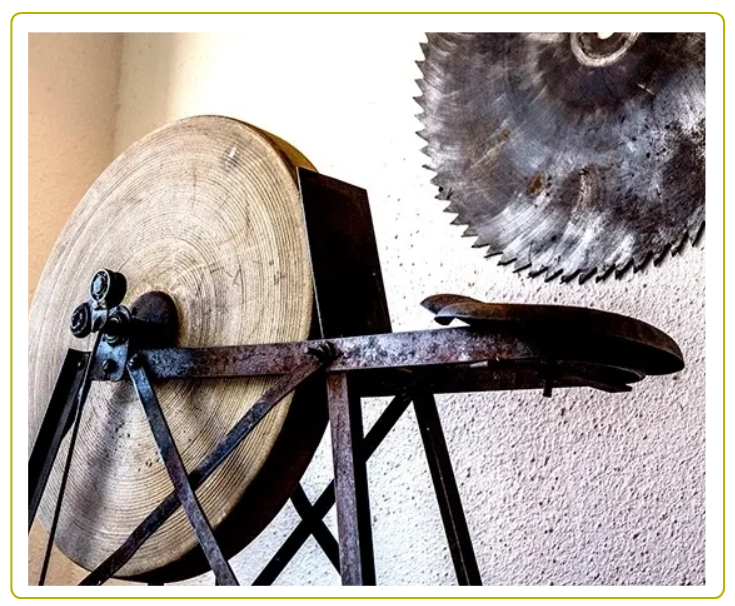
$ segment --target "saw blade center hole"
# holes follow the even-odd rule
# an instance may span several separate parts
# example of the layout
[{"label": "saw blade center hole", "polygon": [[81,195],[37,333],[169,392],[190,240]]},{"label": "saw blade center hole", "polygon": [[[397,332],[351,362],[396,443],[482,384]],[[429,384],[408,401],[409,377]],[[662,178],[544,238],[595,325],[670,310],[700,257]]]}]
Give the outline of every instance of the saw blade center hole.
[{"label": "saw blade center hole", "polygon": [[609,33],[570,33],[570,43],[572,51],[579,62],[583,65],[590,67],[602,67],[610,65],[618,61],[631,47],[638,37],[640,33]]}]

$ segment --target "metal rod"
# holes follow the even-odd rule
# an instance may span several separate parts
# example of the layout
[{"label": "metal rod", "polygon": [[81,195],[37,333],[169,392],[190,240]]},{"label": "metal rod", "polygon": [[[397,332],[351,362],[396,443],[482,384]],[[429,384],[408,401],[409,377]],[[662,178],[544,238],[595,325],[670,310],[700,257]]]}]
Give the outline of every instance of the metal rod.
[{"label": "metal rod", "polygon": [[414,408],[445,530],[450,551],[459,585],[482,585],[482,582],[451,462],[434,397],[430,392],[423,391],[419,388],[414,395]]},{"label": "metal rod", "polygon": [[337,541],[332,534],[323,521],[322,517],[315,515],[313,507],[300,484],[299,483],[291,497],[292,504],[303,521],[310,525],[310,533],[314,538],[334,567],[339,572],[340,568],[339,557],[339,547]]},{"label": "metal rod", "polygon": [[327,375],[327,390],[333,454],[341,576],[343,585],[375,585],[375,575],[371,523],[362,422],[361,402],[359,396],[349,393],[347,374],[342,373]]},{"label": "metal rod", "polygon": [[[262,396],[225,436],[210,454],[205,457],[189,475],[189,480],[194,490],[202,485],[235,448],[246,438],[271,409],[296,388],[323,367],[327,363],[328,359],[311,356],[292,373],[283,377],[270,388],[264,392]],[[79,585],[100,585],[109,579],[129,561],[140,547],[178,508],[180,504],[174,491],[172,492],[144,519],[120,547],[82,581]]]},{"label": "metal rod", "polygon": [[53,545],[62,507],[65,491],[69,476],[75,447],[78,436],[82,416],[91,383],[91,367],[101,340],[101,335],[97,335],[92,351],[85,364],[80,386],[76,396],[76,415],[73,426],[56,504],[45,552],[38,585],[44,585],[47,576]]},{"label": "metal rod", "polygon": [[[311,527],[309,522],[302,520],[292,532],[263,570],[254,581],[252,585],[271,585],[283,571],[310,535]],[[370,430],[364,440],[365,455],[368,459],[376,450],[401,417],[412,400],[405,394],[400,394],[393,399]],[[334,481],[331,481],[323,491],[312,507],[312,515],[321,519],[327,514],[335,502]]]},{"label": "metal rod", "polygon": [[29,459],[29,504],[28,527],[30,531],[43,495],[61,443],[67,433],[75,417],[76,407],[85,369],[89,359],[89,353],[70,349],[67,353]]},{"label": "metal rod", "polygon": [[146,415],[158,449],[182,506],[193,529],[215,577],[217,585],[239,586],[234,573],[214,536],[212,528],[190,483],[184,464],[147,373],[142,357],[137,354],[132,357],[127,366],[129,374]]}]

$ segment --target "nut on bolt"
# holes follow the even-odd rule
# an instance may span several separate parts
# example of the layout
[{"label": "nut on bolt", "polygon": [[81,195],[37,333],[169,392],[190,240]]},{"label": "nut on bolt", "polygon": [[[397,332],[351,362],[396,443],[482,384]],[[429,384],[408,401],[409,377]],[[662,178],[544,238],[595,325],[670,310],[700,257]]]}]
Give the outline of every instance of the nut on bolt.
[{"label": "nut on bolt", "polygon": [[329,341],[325,341],[310,345],[306,345],[304,349],[306,353],[316,357],[318,360],[323,362],[335,359],[338,356],[339,352],[333,343]]},{"label": "nut on bolt", "polygon": [[110,309],[120,304],[123,300],[125,296],[127,288],[127,282],[125,276],[120,273],[105,269],[100,269],[94,276],[90,285],[90,295],[92,299],[101,306],[105,308]]},{"label": "nut on bolt", "polygon": [[89,303],[85,302],[77,307],[72,314],[70,324],[70,329],[73,335],[78,338],[85,338],[92,332],[92,315]]}]

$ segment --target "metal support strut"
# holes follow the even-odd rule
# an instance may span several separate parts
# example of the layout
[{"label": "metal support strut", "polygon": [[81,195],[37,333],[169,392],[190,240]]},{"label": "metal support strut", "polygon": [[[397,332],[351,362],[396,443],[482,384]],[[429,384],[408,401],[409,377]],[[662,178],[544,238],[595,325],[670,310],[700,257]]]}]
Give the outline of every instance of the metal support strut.
[{"label": "metal support strut", "polygon": [[185,467],[150,381],[142,357],[136,353],[127,364],[129,374],[146,415],[160,454],[173,484],[177,495],[194,530],[208,562],[214,573],[217,585],[238,585],[237,579],[214,536],[212,529],[190,483]]}]

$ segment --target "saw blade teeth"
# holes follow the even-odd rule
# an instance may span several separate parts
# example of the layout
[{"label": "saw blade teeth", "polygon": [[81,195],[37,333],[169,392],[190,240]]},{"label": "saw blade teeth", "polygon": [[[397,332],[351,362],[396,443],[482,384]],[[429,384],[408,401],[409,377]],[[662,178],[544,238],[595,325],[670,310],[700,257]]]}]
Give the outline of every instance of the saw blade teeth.
[{"label": "saw blade teeth", "polygon": [[615,270],[615,264],[611,264],[606,266],[599,270],[599,272],[596,276],[596,281],[599,282],[603,281],[607,279],[612,275]]},{"label": "saw blade teeth", "polygon": [[563,274],[563,269],[560,268],[553,271],[547,271],[547,275],[544,277],[544,281],[548,283],[554,280],[558,277]]},{"label": "saw blade teeth", "polygon": [[626,275],[631,268],[632,268],[634,264],[632,259],[627,259],[619,264],[619,265],[615,267],[615,278],[619,279]]},{"label": "saw blade teeth", "polygon": [[671,245],[670,250],[670,254],[672,257],[680,255],[686,247],[687,243],[691,241],[688,234],[685,234],[679,241]]},{"label": "saw blade teeth", "polygon": [[513,273],[517,273],[521,272],[530,267],[531,267],[531,263],[528,259],[524,260],[518,259],[515,263],[513,269]]},{"label": "saw blade teeth", "polygon": [[580,273],[578,281],[580,285],[585,283],[593,277],[597,273],[597,269],[593,268],[585,273],[585,272]]},{"label": "saw blade teeth", "polygon": [[[464,231],[462,234],[462,237],[476,237],[477,233],[476,229],[471,226],[468,226]],[[447,209],[444,210],[447,211]]]},{"label": "saw blade teeth", "polygon": [[579,269],[575,269],[561,275],[560,280],[561,283],[566,284],[572,282],[574,278],[583,273],[583,270]]},{"label": "saw blade teeth", "polygon": [[494,250],[498,252],[504,252],[499,248],[493,245],[495,243],[484,234],[480,233],[477,239],[473,245],[474,248],[490,247]]},{"label": "saw blade teeth", "polygon": [[674,256],[681,254],[688,245],[695,246],[695,242],[696,238],[699,234],[702,227],[702,225],[693,232],[695,237],[692,237],[692,231],[688,230],[683,234],[679,241],[672,244],[671,251],[671,255]]},{"label": "saw blade teeth", "polygon": [[547,266],[541,266],[532,269],[528,271],[528,273],[529,277],[534,278],[535,278],[541,275],[548,270]]},{"label": "saw blade teeth", "polygon": [[659,256],[654,255],[654,253],[649,251],[649,252],[643,254],[641,258],[633,260],[633,269],[634,273],[640,272],[646,268],[652,260],[656,257],[656,261],[661,260],[666,253],[666,247],[665,247]]},{"label": "saw blade teeth", "polygon": [[705,223],[703,220],[702,223],[692,231],[690,233],[690,237],[692,245],[698,246],[702,240],[704,234],[705,228]]},{"label": "saw blade teeth", "polygon": [[498,261],[498,265],[504,266],[515,262],[516,260],[515,256],[509,255],[508,254],[504,252],[501,256],[501,257]]},{"label": "saw blade teeth", "polygon": [[670,252],[673,253],[672,244],[667,244],[656,254],[650,253],[648,258],[653,258],[653,262],[654,266],[659,266],[664,260]]}]

